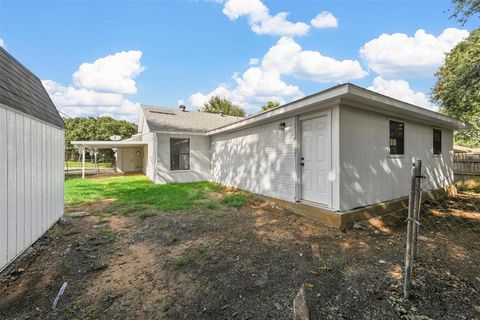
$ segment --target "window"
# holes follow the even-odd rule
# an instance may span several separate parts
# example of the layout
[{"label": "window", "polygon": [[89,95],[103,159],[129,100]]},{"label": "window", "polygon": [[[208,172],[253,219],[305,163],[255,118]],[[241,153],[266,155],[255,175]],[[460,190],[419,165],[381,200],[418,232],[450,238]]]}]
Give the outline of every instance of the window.
[{"label": "window", "polygon": [[180,139],[178,138],[170,138],[170,170],[190,170],[190,148],[189,144],[191,139],[185,138]]},{"label": "window", "polygon": [[403,155],[404,153],[404,123],[395,121],[390,121],[390,139],[389,137],[390,153],[392,155]]},{"label": "window", "polygon": [[442,152],[442,131],[438,129],[433,129],[433,154],[436,155],[440,155]]}]

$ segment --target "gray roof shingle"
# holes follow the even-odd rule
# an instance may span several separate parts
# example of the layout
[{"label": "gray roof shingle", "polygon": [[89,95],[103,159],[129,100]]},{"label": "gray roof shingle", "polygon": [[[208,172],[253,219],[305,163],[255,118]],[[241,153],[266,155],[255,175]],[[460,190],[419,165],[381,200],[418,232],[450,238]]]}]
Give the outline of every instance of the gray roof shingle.
[{"label": "gray roof shingle", "polygon": [[218,114],[194,111],[195,112],[183,111],[178,109],[166,108],[149,105],[142,105],[142,109],[149,127],[153,131],[169,131],[173,132],[177,131],[204,132],[220,127],[237,122],[243,119],[242,117],[229,116]]},{"label": "gray roof shingle", "polygon": [[19,62],[4,49],[0,46],[0,103],[8,106],[19,111],[60,128],[65,129],[65,125],[55,106],[49,96],[38,77],[31,72]]}]

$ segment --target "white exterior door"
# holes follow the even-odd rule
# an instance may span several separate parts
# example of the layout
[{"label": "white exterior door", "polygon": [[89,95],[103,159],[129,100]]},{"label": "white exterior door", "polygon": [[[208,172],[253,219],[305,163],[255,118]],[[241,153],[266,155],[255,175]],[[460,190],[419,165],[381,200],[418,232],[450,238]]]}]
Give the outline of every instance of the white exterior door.
[{"label": "white exterior door", "polygon": [[330,205],[330,200],[331,184],[329,180],[331,152],[330,117],[326,114],[319,117],[301,121],[302,135],[301,145],[302,183],[302,199],[326,205]]}]

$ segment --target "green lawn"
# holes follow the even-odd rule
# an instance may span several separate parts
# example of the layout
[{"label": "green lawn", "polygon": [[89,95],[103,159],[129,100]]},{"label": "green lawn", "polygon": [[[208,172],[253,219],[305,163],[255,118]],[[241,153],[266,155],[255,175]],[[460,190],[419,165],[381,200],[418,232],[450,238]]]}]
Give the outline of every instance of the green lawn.
[{"label": "green lawn", "polygon": [[[81,168],[82,166],[82,162],[74,161],[66,161],[64,165],[64,166],[66,169],[68,165],[68,168]],[[113,168],[113,167],[112,163],[98,163],[98,167],[101,169],[102,168]],[[92,162],[85,162],[85,168],[94,168],[95,164]]]},{"label": "green lawn", "polygon": [[67,179],[65,183],[65,200],[67,206],[71,206],[98,201],[104,199],[114,199],[112,205],[114,210],[126,214],[133,212],[138,212],[141,219],[154,214],[151,210],[160,211],[173,211],[180,210],[189,212],[196,211],[218,212],[227,207],[240,207],[256,199],[251,195],[244,192],[227,192],[225,188],[209,182],[187,183],[175,183],[160,185],[155,185],[144,176],[134,176],[112,177],[100,179],[83,179],[77,178]]}]

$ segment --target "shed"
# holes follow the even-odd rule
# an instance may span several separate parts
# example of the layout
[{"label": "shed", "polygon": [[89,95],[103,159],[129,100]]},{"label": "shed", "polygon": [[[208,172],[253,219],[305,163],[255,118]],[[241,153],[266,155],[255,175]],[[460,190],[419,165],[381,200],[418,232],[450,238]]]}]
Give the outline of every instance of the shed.
[{"label": "shed", "polygon": [[0,196],[0,271],[4,268],[48,230],[64,213],[64,142],[65,124],[39,79],[5,50],[0,47],[0,149]]}]

